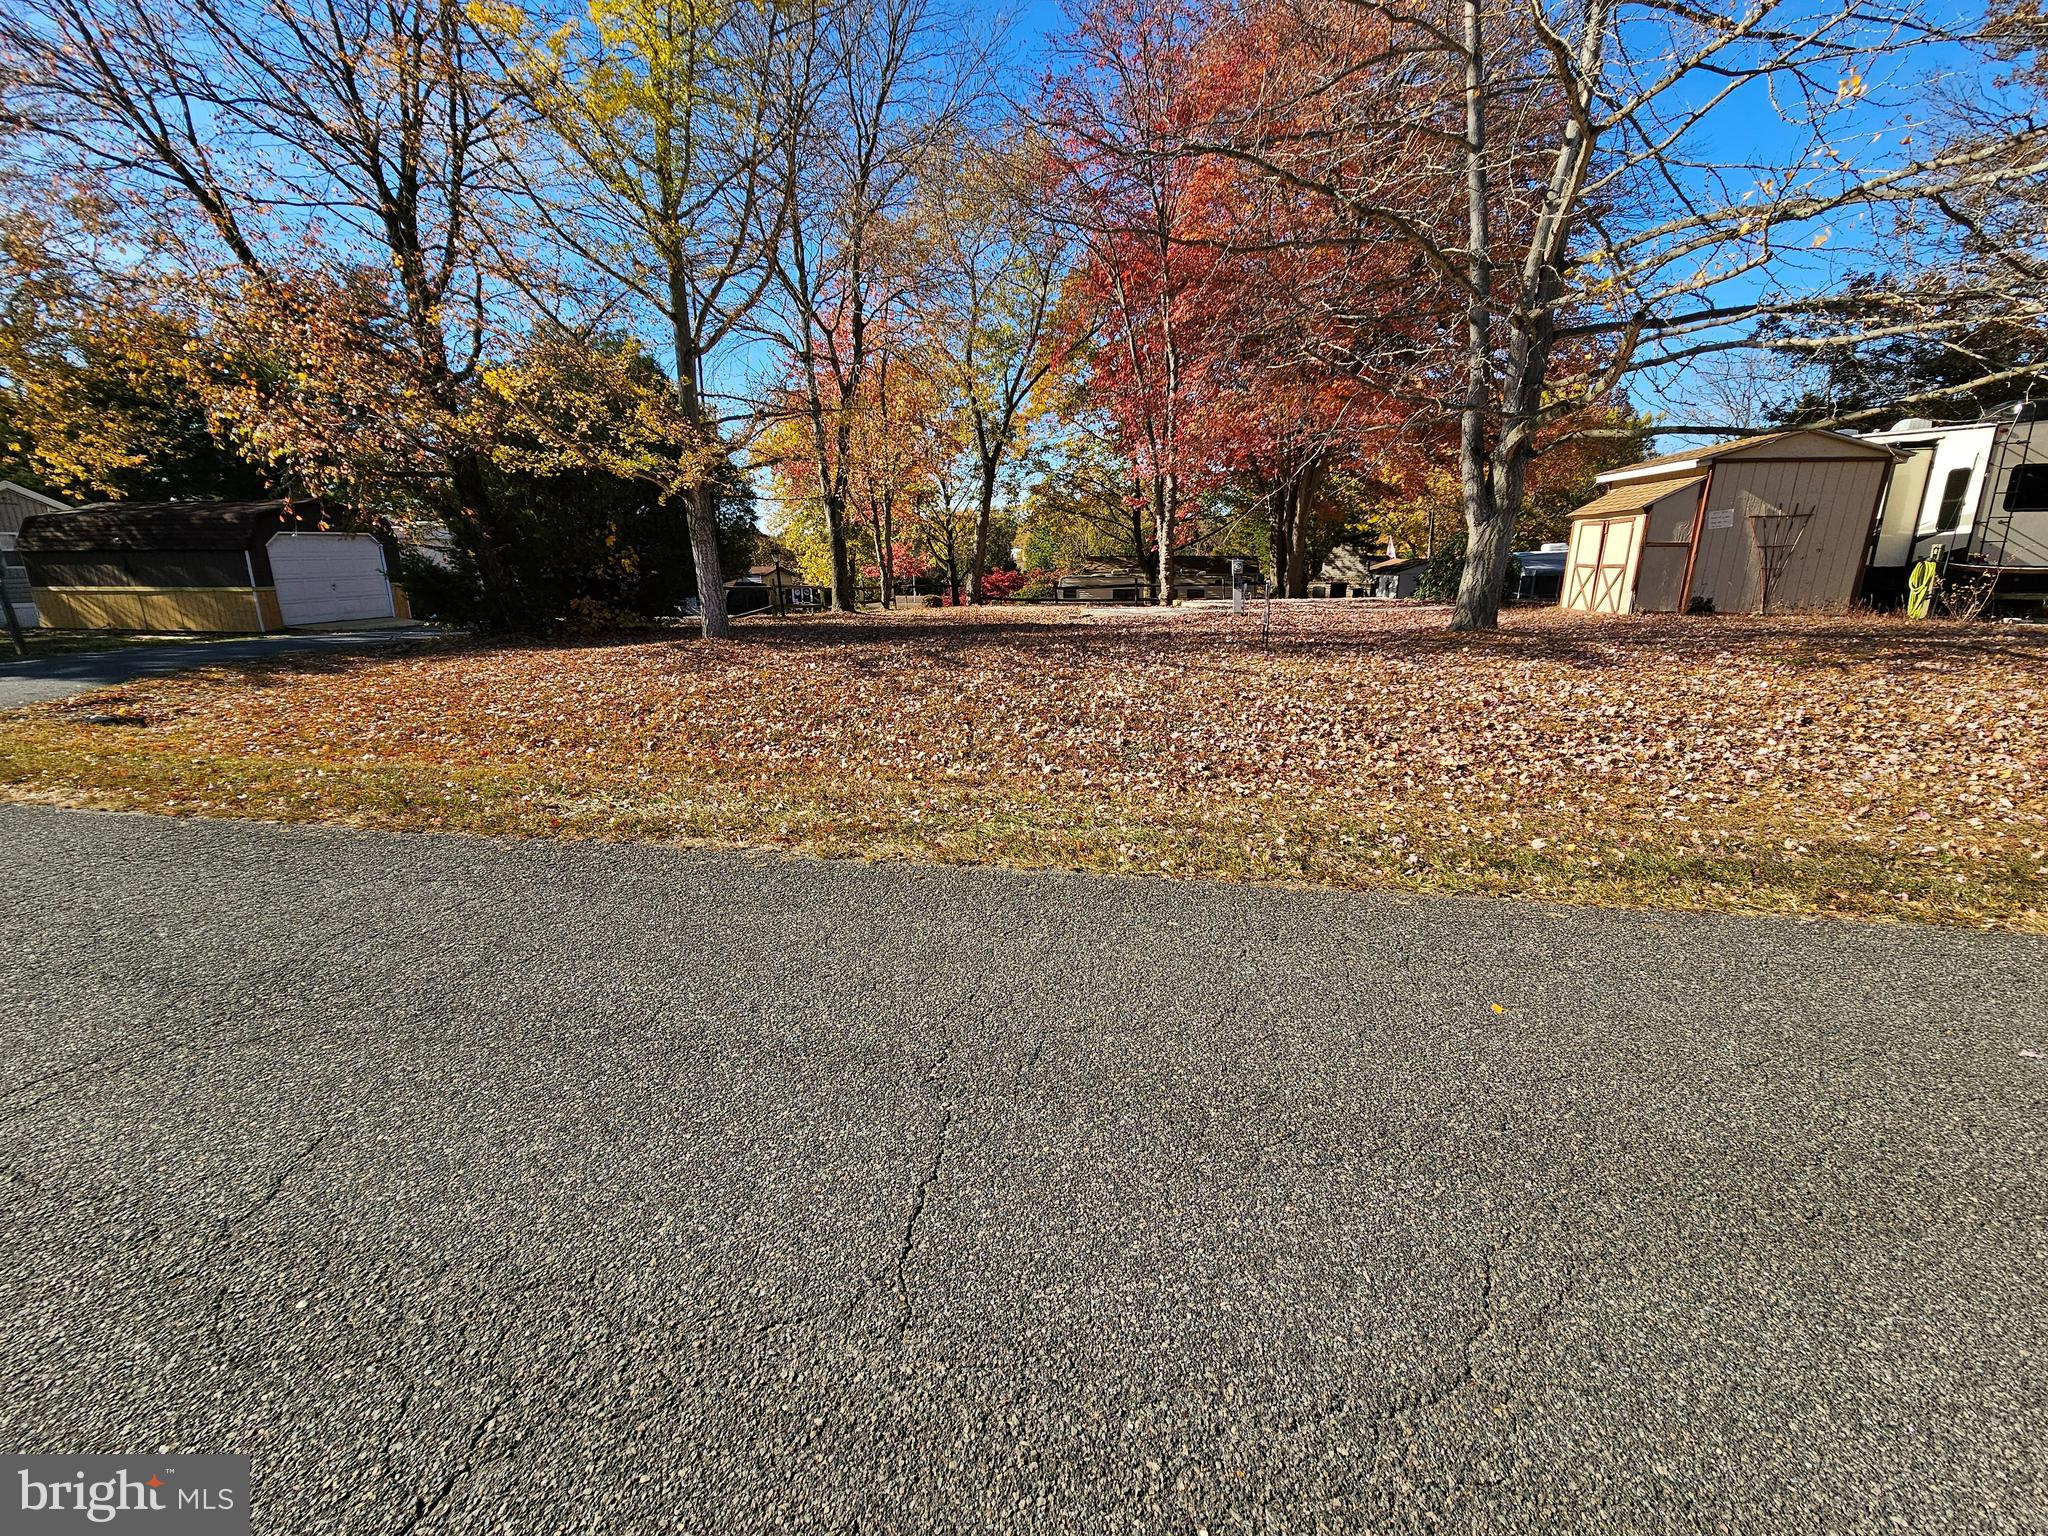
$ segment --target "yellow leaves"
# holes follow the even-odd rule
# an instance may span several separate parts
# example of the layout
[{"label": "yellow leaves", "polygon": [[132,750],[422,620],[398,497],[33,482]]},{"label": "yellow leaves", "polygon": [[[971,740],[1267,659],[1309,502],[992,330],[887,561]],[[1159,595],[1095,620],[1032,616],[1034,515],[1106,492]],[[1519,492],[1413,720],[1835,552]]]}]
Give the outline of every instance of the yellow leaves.
[{"label": "yellow leaves", "polygon": [[528,29],[528,16],[522,9],[503,0],[471,0],[465,10],[470,19],[486,32],[493,32],[509,38],[523,35]]},{"label": "yellow leaves", "polygon": [[573,336],[559,334],[538,338],[519,360],[485,369],[472,425],[502,465],[541,474],[586,468],[638,480],[667,495],[684,491],[713,473],[722,456],[720,445],[683,412],[671,382],[647,356],[629,343],[592,344]]}]

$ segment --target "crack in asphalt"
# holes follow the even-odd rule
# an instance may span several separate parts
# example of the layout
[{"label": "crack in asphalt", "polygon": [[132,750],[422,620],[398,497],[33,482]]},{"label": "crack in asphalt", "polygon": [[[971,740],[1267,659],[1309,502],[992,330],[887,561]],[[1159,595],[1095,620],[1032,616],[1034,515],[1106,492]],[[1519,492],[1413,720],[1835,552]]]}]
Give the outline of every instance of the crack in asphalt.
[{"label": "crack in asphalt", "polygon": [[425,1522],[438,1516],[448,1503],[456,1487],[479,1470],[479,1462],[486,1466],[506,1459],[521,1442],[516,1438],[503,1450],[488,1457],[479,1457],[479,1450],[496,1422],[517,1400],[517,1393],[511,1393],[498,1400],[470,1430],[465,1459],[448,1474],[438,1491],[429,1498],[425,1493],[415,1493],[415,1509],[397,1529],[399,1536],[416,1530]]},{"label": "crack in asphalt", "polygon": [[16,1102],[33,1089],[77,1077],[106,1077],[174,1055],[194,1044],[199,1039],[199,1031],[142,1051],[126,1053],[111,1051],[63,1066],[10,1086],[0,1093],[0,1102],[12,1106],[9,1113],[0,1117],[0,1125],[12,1124],[59,1097],[60,1093],[45,1094],[23,1103]]},{"label": "crack in asphalt", "polygon": [[[253,1202],[239,1211],[226,1214],[220,1218],[217,1238],[213,1248],[213,1256],[217,1257],[232,1248],[238,1232],[276,1202],[290,1182],[311,1160],[331,1134],[324,1130],[311,1137],[303,1148],[280,1167],[263,1193]],[[218,1357],[225,1348],[226,1316],[229,1286],[224,1283],[217,1286],[210,1306],[206,1334],[210,1352]],[[159,1227],[151,1236],[162,1235]]]},{"label": "crack in asphalt", "polygon": [[913,1312],[906,1275],[906,1270],[916,1243],[916,1234],[927,1204],[930,1191],[941,1169],[955,1117],[954,1111],[949,1106],[942,1109],[937,1124],[933,1152],[911,1196],[893,1267],[893,1288],[898,1304],[897,1332],[900,1336],[912,1326]]},{"label": "crack in asphalt", "polygon": [[33,1089],[77,1077],[112,1078],[128,1070],[190,1051],[233,1049],[285,1038],[304,1044],[348,1033],[346,1027],[307,1028],[302,1021],[287,1021],[273,1028],[210,1038],[202,1028],[162,1042],[146,1050],[127,1053],[109,1051],[52,1070],[0,1090],[0,1103],[10,1106],[8,1112],[0,1117],[0,1126],[9,1126],[62,1097],[61,1089],[17,1103]]},{"label": "crack in asphalt", "polygon": [[[891,1267],[891,1289],[897,1304],[896,1333],[900,1339],[912,1326],[914,1311],[910,1295],[907,1271],[930,1195],[944,1161],[957,1112],[942,1096],[934,1129],[932,1152],[908,1198],[905,1215]],[[923,1080],[934,1087],[951,1062],[959,1037],[951,1026],[942,1024],[940,1031],[940,1051]],[[986,983],[978,984],[959,1010],[964,1016],[980,1002]],[[982,1008],[981,1021],[985,1024],[989,1010]]]},{"label": "crack in asphalt", "polygon": [[312,1137],[303,1148],[279,1169],[268,1188],[256,1201],[239,1212],[221,1218],[221,1233],[224,1238],[231,1236],[234,1231],[259,1216],[276,1201],[293,1178],[305,1167],[328,1138],[330,1132],[322,1131]]}]

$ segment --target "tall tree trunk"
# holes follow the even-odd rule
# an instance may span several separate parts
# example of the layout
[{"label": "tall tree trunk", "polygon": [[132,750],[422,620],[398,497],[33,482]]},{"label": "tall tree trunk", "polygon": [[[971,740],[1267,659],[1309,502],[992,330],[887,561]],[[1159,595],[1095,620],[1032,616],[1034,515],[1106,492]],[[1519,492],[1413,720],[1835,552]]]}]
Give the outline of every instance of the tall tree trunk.
[{"label": "tall tree trunk", "polygon": [[[705,638],[726,638],[730,632],[722,563],[717,539],[715,478],[706,476],[690,487],[684,500],[699,604],[700,634]],[[683,416],[709,443],[716,440],[716,425],[706,419],[701,388],[701,355],[698,349],[691,292],[681,265],[672,261],[669,272],[669,316],[676,359],[676,391]]]},{"label": "tall tree trunk", "polygon": [[893,610],[896,596],[893,538],[893,492],[884,494],[882,502],[877,565],[880,584],[882,605],[885,610]]},{"label": "tall tree trunk", "polygon": [[716,516],[717,494],[715,481],[707,476],[690,487],[687,493],[687,519],[700,608],[700,634],[707,639],[727,638],[731,631],[723,577]]},{"label": "tall tree trunk", "polygon": [[1272,485],[1267,493],[1269,504],[1269,576],[1276,585],[1284,581],[1293,542],[1294,504],[1294,488],[1292,482],[1282,480]]},{"label": "tall tree trunk", "polygon": [[1175,602],[1174,583],[1175,565],[1173,539],[1178,510],[1178,487],[1176,474],[1168,473],[1155,478],[1154,531],[1157,548],[1157,588],[1155,599],[1158,605],[1170,606]]},{"label": "tall tree trunk", "polygon": [[1503,572],[1512,529],[1501,525],[1493,498],[1487,421],[1491,392],[1491,265],[1486,152],[1486,80],[1481,0],[1463,0],[1463,47],[1465,55],[1465,157],[1468,215],[1466,392],[1460,415],[1461,488],[1467,529],[1467,550],[1451,626],[1455,630],[1491,629],[1497,625],[1500,588],[1496,568]]},{"label": "tall tree trunk", "polygon": [[1286,557],[1284,594],[1291,598],[1307,598],[1310,575],[1308,565],[1308,543],[1311,513],[1318,495],[1323,473],[1320,460],[1312,460],[1301,469],[1292,482],[1290,492],[1291,511]]},{"label": "tall tree trunk", "polygon": [[850,542],[846,526],[847,518],[843,497],[834,494],[822,497],[826,514],[832,573],[831,603],[835,611],[850,613],[857,611],[858,603],[856,582]]},{"label": "tall tree trunk", "polygon": [[979,470],[976,532],[969,581],[970,601],[978,605],[985,601],[984,580],[988,564],[988,546],[999,464],[992,456],[983,455]]}]

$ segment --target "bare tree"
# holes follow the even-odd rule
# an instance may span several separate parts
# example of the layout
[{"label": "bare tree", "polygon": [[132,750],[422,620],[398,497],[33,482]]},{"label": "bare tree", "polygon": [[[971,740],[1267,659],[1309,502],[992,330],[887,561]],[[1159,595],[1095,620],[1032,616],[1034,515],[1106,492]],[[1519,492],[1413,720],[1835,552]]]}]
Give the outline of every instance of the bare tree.
[{"label": "bare tree", "polygon": [[[1707,355],[1742,347],[1823,348],[1825,336],[1769,329],[1771,322],[1840,312],[1844,261],[1907,232],[1924,245],[1953,249],[1951,209],[2042,172],[2044,126],[2025,115],[2007,119],[1995,139],[1918,145],[1904,101],[1944,44],[1976,45],[1982,39],[1933,25],[1905,0],[1838,0],[1817,6],[1750,0],[1728,15],[1672,0],[1291,0],[1295,44],[1254,105],[1189,136],[1188,150],[1234,157],[1330,202],[1356,241],[1399,242],[1462,297],[1460,459],[1468,549],[1453,625],[1492,627],[1536,437],[1547,424],[1606,396],[1629,375],[1672,373]],[[1947,285],[1938,306],[1907,290],[1879,327],[1934,334],[1980,322],[1988,310],[2042,312],[2042,287],[2019,293],[2009,279]],[[1772,132],[1744,131],[1767,115]]]}]

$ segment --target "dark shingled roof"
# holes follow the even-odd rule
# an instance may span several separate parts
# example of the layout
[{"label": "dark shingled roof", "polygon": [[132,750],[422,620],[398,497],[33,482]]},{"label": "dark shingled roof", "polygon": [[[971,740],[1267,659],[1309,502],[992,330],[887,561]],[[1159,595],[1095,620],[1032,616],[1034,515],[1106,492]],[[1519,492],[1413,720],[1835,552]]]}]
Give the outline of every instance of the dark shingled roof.
[{"label": "dark shingled roof", "polygon": [[287,528],[313,529],[322,526],[324,508],[315,499],[226,502],[104,503],[69,511],[38,514],[24,521],[17,548],[24,554],[122,550],[153,551],[260,549],[274,533]]}]

